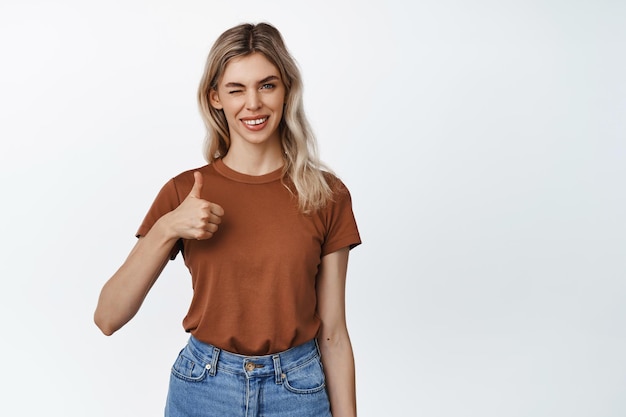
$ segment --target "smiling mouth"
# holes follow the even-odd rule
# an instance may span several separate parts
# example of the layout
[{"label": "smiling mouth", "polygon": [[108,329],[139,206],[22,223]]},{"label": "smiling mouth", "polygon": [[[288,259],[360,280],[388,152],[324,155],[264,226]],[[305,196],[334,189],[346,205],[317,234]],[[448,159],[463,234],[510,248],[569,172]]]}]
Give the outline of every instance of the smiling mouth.
[{"label": "smiling mouth", "polygon": [[254,126],[262,124],[268,120],[268,117],[264,117],[262,118],[246,120],[242,120],[243,123],[249,126]]}]

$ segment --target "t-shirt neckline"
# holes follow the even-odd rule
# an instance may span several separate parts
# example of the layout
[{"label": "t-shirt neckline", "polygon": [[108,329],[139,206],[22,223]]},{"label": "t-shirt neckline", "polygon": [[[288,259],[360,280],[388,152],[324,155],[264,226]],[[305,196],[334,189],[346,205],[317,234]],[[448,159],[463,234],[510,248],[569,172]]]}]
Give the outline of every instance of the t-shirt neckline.
[{"label": "t-shirt neckline", "polygon": [[213,162],[214,169],[223,176],[234,181],[251,184],[264,184],[282,179],[283,175],[283,166],[269,173],[257,176],[245,174],[234,170],[230,168],[224,163],[222,159],[218,159]]}]

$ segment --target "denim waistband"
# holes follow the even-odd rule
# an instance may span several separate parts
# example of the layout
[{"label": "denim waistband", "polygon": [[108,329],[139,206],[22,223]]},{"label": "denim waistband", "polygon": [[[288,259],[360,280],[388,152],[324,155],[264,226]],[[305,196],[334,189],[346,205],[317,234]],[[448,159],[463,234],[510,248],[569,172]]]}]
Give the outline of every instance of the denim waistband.
[{"label": "denim waistband", "polygon": [[282,352],[268,355],[256,356],[246,356],[226,351],[209,344],[200,341],[193,336],[190,336],[188,346],[192,354],[203,363],[211,376],[221,371],[244,375],[249,378],[274,375],[277,383],[281,383],[284,377],[283,373],[298,367],[319,356],[319,348],[315,339]]}]

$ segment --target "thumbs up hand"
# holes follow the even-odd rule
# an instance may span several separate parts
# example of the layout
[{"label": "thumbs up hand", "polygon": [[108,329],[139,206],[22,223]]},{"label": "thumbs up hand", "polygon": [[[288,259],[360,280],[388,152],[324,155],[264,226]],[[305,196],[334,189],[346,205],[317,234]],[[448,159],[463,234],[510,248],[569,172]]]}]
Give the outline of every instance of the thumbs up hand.
[{"label": "thumbs up hand", "polygon": [[201,173],[197,171],[194,174],[194,184],[190,192],[183,202],[174,210],[167,214],[171,230],[174,234],[176,238],[205,240],[211,238],[217,230],[224,212],[223,208],[217,204],[205,200],[201,198],[201,193],[203,185],[203,178]]}]

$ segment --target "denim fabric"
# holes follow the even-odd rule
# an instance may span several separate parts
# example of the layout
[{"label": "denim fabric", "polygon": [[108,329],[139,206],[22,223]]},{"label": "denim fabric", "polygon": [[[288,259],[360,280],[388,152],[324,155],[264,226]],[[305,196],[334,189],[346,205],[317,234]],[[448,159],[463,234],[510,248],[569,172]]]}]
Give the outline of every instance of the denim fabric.
[{"label": "denim fabric", "polygon": [[187,345],[179,354],[172,368],[165,412],[165,417],[331,417],[329,401],[325,387],[325,379],[318,346],[315,340],[274,355],[258,356],[244,356],[224,351],[199,341],[191,336]]}]

